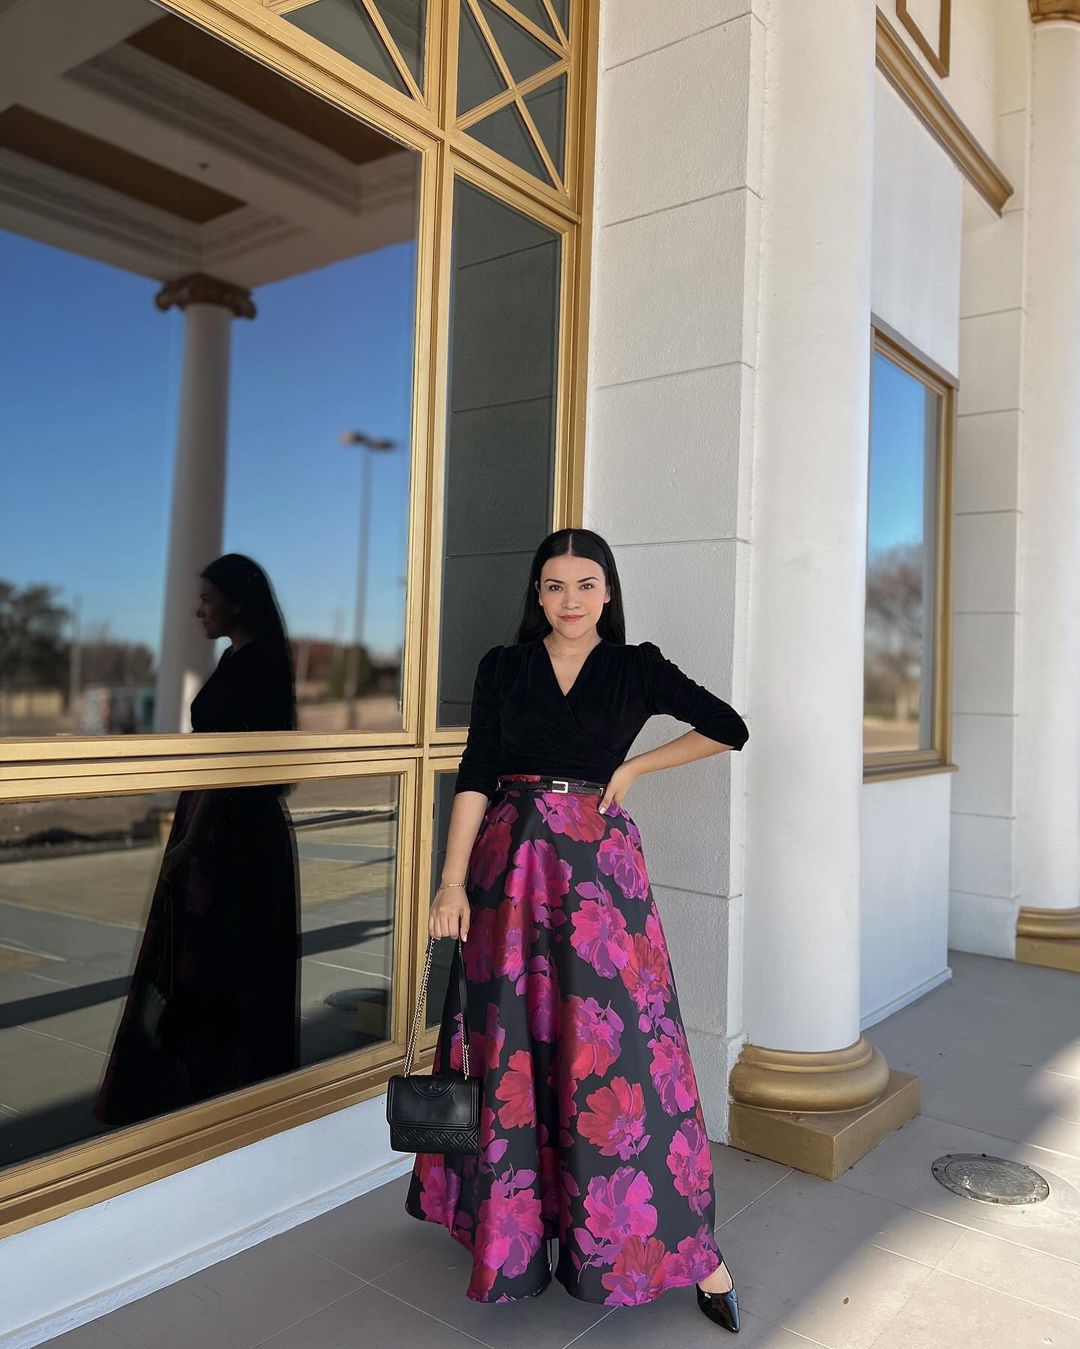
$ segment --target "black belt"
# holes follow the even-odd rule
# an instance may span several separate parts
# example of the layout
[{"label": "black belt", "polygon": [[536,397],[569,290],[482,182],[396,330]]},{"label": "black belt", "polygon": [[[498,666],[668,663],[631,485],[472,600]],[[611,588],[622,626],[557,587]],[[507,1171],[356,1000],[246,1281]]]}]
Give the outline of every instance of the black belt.
[{"label": "black belt", "polygon": [[606,789],[607,783],[571,778],[560,778],[544,775],[535,780],[524,781],[514,778],[498,777],[499,790],[538,792],[573,793],[596,795],[602,795]]}]

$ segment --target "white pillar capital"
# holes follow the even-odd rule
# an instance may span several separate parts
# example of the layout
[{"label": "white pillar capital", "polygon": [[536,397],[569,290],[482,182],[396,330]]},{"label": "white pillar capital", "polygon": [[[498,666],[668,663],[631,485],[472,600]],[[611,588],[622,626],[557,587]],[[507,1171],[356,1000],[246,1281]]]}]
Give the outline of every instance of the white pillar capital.
[{"label": "white pillar capital", "polygon": [[1028,0],[1030,17],[1035,24],[1055,21],[1069,21],[1080,24],[1080,0]]}]

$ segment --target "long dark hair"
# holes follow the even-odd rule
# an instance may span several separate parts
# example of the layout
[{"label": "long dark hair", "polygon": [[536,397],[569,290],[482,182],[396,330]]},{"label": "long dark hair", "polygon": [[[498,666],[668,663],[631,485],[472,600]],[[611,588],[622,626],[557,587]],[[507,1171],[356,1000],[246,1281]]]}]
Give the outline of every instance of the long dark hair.
[{"label": "long dark hair", "polygon": [[589,529],[569,527],[550,533],[538,546],[533,557],[523,600],[522,614],[515,642],[526,642],[546,635],[551,629],[539,601],[539,584],[544,563],[551,557],[568,555],[590,560],[598,565],[611,592],[610,598],[604,605],[596,627],[599,637],[618,644],[625,644],[625,625],[621,585],[612,551],[603,537]]},{"label": "long dark hair", "polygon": [[296,693],[291,650],[284,622],[269,579],[261,567],[249,556],[230,552],[214,560],[202,571],[201,576],[210,582],[238,607],[237,623],[250,638],[263,645],[266,677],[273,681],[273,702],[281,711],[281,729],[296,729]]}]

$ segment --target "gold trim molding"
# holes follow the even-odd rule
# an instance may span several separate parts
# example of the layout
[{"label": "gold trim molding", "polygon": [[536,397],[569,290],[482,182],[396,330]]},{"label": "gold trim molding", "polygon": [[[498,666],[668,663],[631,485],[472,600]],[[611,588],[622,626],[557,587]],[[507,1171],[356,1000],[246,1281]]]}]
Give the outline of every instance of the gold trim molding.
[{"label": "gold trim molding", "polygon": [[951,55],[951,0],[940,0],[940,4],[937,47],[935,48],[908,9],[908,0],[897,0],[896,8],[897,16],[936,73],[943,78],[949,76]]},{"label": "gold trim molding", "polygon": [[1080,23],[1080,0],[1029,0],[1029,11],[1032,22],[1036,24],[1056,20],[1070,21]]},{"label": "gold trim molding", "polygon": [[889,1082],[889,1067],[882,1053],[862,1035],[852,1045],[836,1050],[820,1052],[803,1052],[772,1049],[746,1044],[728,1080],[731,1096],[739,1104],[776,1111],[806,1113],[820,1113],[856,1110],[874,1103],[885,1091]]},{"label": "gold trim molding", "polygon": [[[960,119],[879,8],[877,15],[876,64],[886,78],[975,188],[1000,216],[1013,191],[1012,185]],[[1056,8],[1063,8],[1061,0],[1051,0]]]},{"label": "gold trim molding", "polygon": [[1017,920],[1015,957],[1017,962],[1080,973],[1080,907],[1057,909],[1021,907]]}]

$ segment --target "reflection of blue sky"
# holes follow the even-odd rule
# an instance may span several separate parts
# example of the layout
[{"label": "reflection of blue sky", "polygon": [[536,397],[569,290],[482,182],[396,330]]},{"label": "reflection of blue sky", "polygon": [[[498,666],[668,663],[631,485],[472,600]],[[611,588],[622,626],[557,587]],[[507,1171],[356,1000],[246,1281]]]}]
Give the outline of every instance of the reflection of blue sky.
[{"label": "reflection of blue sky", "polygon": [[[154,308],[155,282],[13,235],[0,233],[0,260],[5,316],[0,344],[0,579],[60,586],[62,604],[81,596],[84,627],[107,623],[111,635],[158,646],[167,541],[168,506],[182,355],[182,315]],[[224,550],[248,552],[268,569],[293,635],[332,638],[336,625],[349,638],[356,596],[361,450],[340,445],[340,432],[352,427],[399,442],[397,451],[373,456],[366,636],[375,653],[392,654],[402,642],[407,525],[415,248],[396,245],[256,290],[257,319],[235,320]]]},{"label": "reflection of blue sky", "polygon": [[923,384],[879,353],[875,353],[873,367],[868,543],[868,557],[900,543],[922,541],[924,533],[924,494],[927,400],[937,398]]}]

